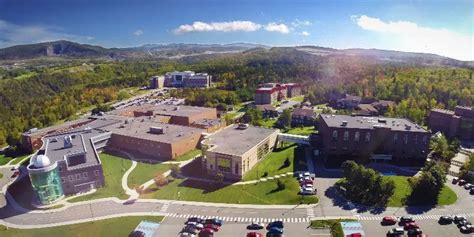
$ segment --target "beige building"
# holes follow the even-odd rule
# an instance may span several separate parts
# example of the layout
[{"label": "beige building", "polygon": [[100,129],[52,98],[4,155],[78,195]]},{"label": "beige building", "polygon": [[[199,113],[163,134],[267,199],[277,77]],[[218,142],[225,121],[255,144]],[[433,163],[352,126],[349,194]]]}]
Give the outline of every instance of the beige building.
[{"label": "beige building", "polygon": [[203,151],[203,164],[208,174],[214,176],[219,173],[223,174],[226,179],[239,180],[259,161],[272,151],[276,144],[279,131],[278,129],[271,129],[249,126],[241,126],[233,124],[213,134],[209,135],[200,143]]}]

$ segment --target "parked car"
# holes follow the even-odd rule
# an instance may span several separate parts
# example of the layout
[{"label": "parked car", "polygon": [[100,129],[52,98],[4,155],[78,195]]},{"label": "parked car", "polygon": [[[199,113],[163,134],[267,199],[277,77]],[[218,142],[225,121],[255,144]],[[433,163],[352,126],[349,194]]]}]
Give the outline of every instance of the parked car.
[{"label": "parked car", "polygon": [[211,229],[205,229],[201,230],[198,236],[201,237],[213,237],[214,235],[214,231]]},{"label": "parked car", "polygon": [[403,237],[404,235],[404,229],[402,228],[394,228],[388,231],[386,236],[389,237],[397,237],[401,236]]},{"label": "parked car", "polygon": [[400,224],[402,225],[406,224],[404,223],[414,222],[414,221],[413,217],[407,216],[402,216],[400,219]]},{"label": "parked car", "polygon": [[189,217],[186,223],[191,222],[199,223],[203,223],[204,221],[203,219],[195,217],[191,217],[190,219]]},{"label": "parked car", "polygon": [[415,222],[405,222],[404,226],[405,230],[416,229],[421,227]]},{"label": "parked car", "polygon": [[313,187],[314,187],[312,183],[305,183],[301,185],[303,188],[309,188],[313,189]]},{"label": "parked car", "polygon": [[459,178],[458,177],[454,177],[452,180],[452,184],[456,184],[459,180]]},{"label": "parked car", "polygon": [[474,195],[474,187],[472,188],[471,189],[469,192],[471,195]]},{"label": "parked car", "polygon": [[469,190],[470,190],[473,185],[469,183],[467,183],[464,185],[464,189]]},{"label": "parked car", "polygon": [[218,225],[212,224],[207,224],[203,227],[206,229],[211,229],[215,232],[218,232],[220,228]]},{"label": "parked car", "polygon": [[184,233],[197,234],[198,232],[197,228],[193,227],[195,226],[188,225],[186,226],[182,229],[181,233]]},{"label": "parked car", "polygon": [[194,234],[189,233],[185,232],[181,233],[180,233],[179,237],[196,237],[196,235]]},{"label": "parked car", "polygon": [[265,228],[264,227],[264,225],[260,223],[255,223],[253,222],[247,226],[247,229],[253,230],[257,230]]},{"label": "parked car", "polygon": [[348,237],[363,237],[361,233],[353,233],[348,235],[346,236]]},{"label": "parked car", "polygon": [[307,183],[312,184],[313,182],[313,180],[312,179],[308,177],[303,177],[305,178],[300,179],[300,185],[303,184]]},{"label": "parked car", "polygon": [[409,229],[407,233],[407,234],[409,237],[416,236],[423,233],[421,229],[419,228],[412,228],[414,229]]},{"label": "parked car", "polygon": [[273,221],[275,222],[270,222],[267,226],[267,230],[268,230],[273,227],[277,227],[281,229],[285,228],[284,227],[284,223],[281,221]]},{"label": "parked car", "polygon": [[474,227],[471,225],[464,225],[460,227],[460,231],[463,233],[470,233],[474,232]]},{"label": "parked car", "polygon": [[223,222],[222,220],[215,218],[213,219],[207,219],[205,220],[205,224],[212,224],[220,226],[222,226]]},{"label": "parked car", "polygon": [[397,219],[395,216],[385,216],[384,218],[383,216],[382,223],[383,224],[388,225],[392,225],[396,224],[398,220]]},{"label": "parked car", "polygon": [[282,237],[283,235],[284,234],[278,233],[267,232],[266,237]]},{"label": "parked car", "polygon": [[462,179],[461,179],[458,181],[458,185],[461,186],[462,186],[464,185],[468,182]]},{"label": "parked car", "polygon": [[440,217],[438,222],[441,224],[451,224],[453,222],[453,218],[450,216],[442,216]]},{"label": "parked car", "polygon": [[251,232],[247,233],[246,237],[263,237],[263,234],[255,232]]},{"label": "parked car", "polygon": [[471,225],[471,222],[470,222],[465,219],[460,221],[457,223],[458,228],[460,228],[462,226]]},{"label": "parked car", "polygon": [[269,234],[270,233],[276,233],[283,234],[283,228],[280,228],[275,226],[268,229]]},{"label": "parked car", "polygon": [[463,216],[461,216],[455,215],[453,219],[454,223],[460,223],[458,222],[462,221],[467,219]]}]

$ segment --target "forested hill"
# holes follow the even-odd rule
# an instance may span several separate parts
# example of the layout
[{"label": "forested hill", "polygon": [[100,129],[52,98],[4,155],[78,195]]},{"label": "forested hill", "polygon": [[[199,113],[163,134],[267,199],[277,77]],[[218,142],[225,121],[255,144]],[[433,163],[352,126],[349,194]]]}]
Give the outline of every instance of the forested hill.
[{"label": "forested hill", "polygon": [[[6,48],[0,49],[0,63],[4,60],[19,60],[45,58],[89,59],[123,60],[128,59],[138,60],[149,59],[196,59],[200,60],[209,58],[216,55],[227,54],[243,53],[254,50],[269,50],[271,47],[263,45],[244,43],[222,44],[149,44],[137,47],[123,48],[106,48],[98,46],[83,44],[63,40],[59,41],[25,45],[19,45]],[[381,63],[394,63],[437,66],[448,66],[474,68],[474,62],[469,62],[457,60],[433,54],[404,52],[385,50],[371,49],[347,49],[341,50],[329,48],[313,46],[297,46],[288,48],[319,57],[358,57],[362,60],[377,61]]]},{"label": "forested hill", "polygon": [[[307,99],[314,103],[325,103],[332,94],[350,93],[365,97],[394,100],[400,104],[388,115],[406,117],[423,124],[430,109],[434,107],[453,108],[456,104],[474,106],[474,70],[465,65],[456,66],[450,62],[421,60],[419,55],[412,56],[410,60],[394,60],[398,57],[402,57],[406,53],[390,52],[389,60],[381,59],[376,50],[366,56],[355,50],[346,52],[339,50],[310,46],[300,47],[253,48],[237,53],[195,55],[173,59],[153,58],[114,60],[105,60],[84,58],[51,62],[43,58],[29,61],[24,60],[0,62],[0,143],[16,144],[22,131],[35,127],[45,127],[75,117],[77,111],[89,109],[128,96],[121,88],[146,85],[150,76],[157,75],[176,70],[193,70],[197,72],[207,72],[212,75],[217,89],[180,91],[180,95],[185,97],[194,105],[215,106],[243,101],[252,100],[257,84],[264,82],[303,82]],[[89,48],[83,53],[101,53],[103,49]],[[105,48],[104,53],[111,53]],[[428,55],[437,58],[441,56]]]}]

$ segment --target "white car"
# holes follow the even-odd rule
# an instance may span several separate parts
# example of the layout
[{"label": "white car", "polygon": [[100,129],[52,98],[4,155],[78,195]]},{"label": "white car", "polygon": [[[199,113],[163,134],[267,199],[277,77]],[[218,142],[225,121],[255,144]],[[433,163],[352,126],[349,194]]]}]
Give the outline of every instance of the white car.
[{"label": "white car", "polygon": [[305,172],[304,171],[303,176],[307,177],[311,177],[311,174],[309,172]]},{"label": "white car", "polygon": [[315,190],[314,190],[311,188],[301,188],[300,194],[301,193],[303,195],[312,195],[316,194]]},{"label": "white car", "polygon": [[304,188],[309,188],[313,189],[314,186],[312,185],[314,184],[306,183],[301,186]]}]

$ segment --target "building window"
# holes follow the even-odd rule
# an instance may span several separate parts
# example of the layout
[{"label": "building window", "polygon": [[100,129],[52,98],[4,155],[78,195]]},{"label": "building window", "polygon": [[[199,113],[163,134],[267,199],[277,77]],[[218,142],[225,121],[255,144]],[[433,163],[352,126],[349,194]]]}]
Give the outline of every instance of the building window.
[{"label": "building window", "polygon": [[332,135],[333,141],[336,141],[338,137],[338,133],[337,130],[334,130]]},{"label": "building window", "polygon": [[408,144],[408,135],[405,135],[404,138],[404,143],[405,145]]},{"label": "building window", "polygon": [[360,135],[359,131],[356,131],[354,137],[354,141],[359,141]]},{"label": "building window", "polygon": [[231,171],[231,161],[230,159],[222,158],[217,158],[217,169],[220,171],[230,173]]},{"label": "building window", "polygon": [[344,138],[343,136],[344,141],[348,141],[349,139],[349,132],[347,131],[344,132]]},{"label": "building window", "polygon": [[76,180],[80,180],[81,178],[81,174],[76,174]]},{"label": "building window", "polygon": [[398,135],[399,134],[395,133],[393,139],[395,143],[398,141]]},{"label": "building window", "polygon": [[428,143],[427,142],[427,137],[425,134],[422,139],[424,144]]},{"label": "building window", "polygon": [[58,168],[59,173],[60,172],[62,172],[62,167],[60,165]]},{"label": "building window", "polygon": [[212,164],[210,164],[210,169],[213,170],[214,168]]},{"label": "building window", "polygon": [[88,178],[88,173],[86,172],[83,173],[83,178],[86,179]]},{"label": "building window", "polygon": [[97,170],[94,171],[95,176],[99,176],[99,171]]},{"label": "building window", "polygon": [[366,142],[369,142],[370,140],[370,136],[371,136],[370,132],[367,132],[365,138]]},{"label": "building window", "polygon": [[234,169],[235,172],[233,173],[238,174],[238,172],[239,166],[237,162],[235,165],[235,171]]},{"label": "building window", "polygon": [[74,179],[73,175],[69,175],[69,177],[68,175],[69,181],[74,181]]}]

